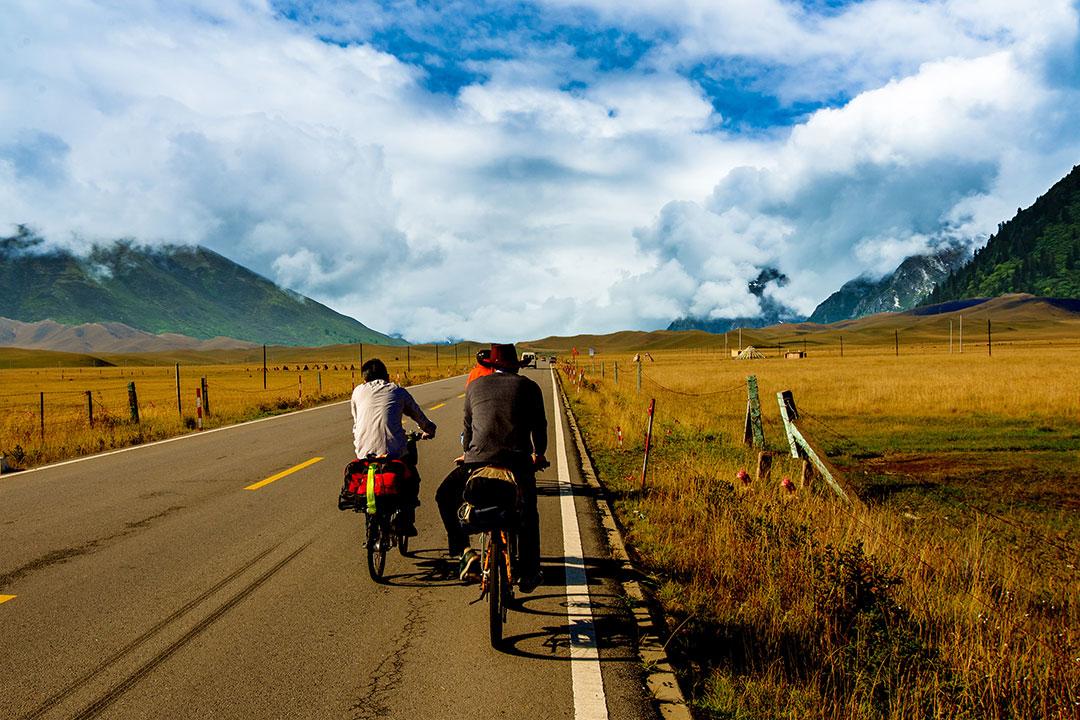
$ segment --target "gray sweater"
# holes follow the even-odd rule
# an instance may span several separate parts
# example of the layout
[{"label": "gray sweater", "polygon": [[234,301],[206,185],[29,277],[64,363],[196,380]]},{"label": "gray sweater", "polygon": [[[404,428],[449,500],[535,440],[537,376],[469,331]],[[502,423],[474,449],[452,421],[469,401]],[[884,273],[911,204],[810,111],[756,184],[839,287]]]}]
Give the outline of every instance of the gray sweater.
[{"label": "gray sweater", "polygon": [[465,398],[463,443],[466,463],[513,463],[525,461],[532,452],[543,456],[547,445],[547,424],[541,388],[530,379],[513,373],[496,372],[476,379],[468,385]]}]

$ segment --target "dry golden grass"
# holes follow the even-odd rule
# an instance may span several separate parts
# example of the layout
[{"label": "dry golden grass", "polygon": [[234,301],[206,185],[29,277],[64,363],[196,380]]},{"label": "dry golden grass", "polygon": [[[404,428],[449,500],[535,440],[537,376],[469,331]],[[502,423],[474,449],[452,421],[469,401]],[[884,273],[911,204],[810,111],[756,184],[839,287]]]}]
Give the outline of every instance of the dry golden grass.
[{"label": "dry golden grass", "polygon": [[[1080,364],[1074,360],[1079,347],[995,348],[993,356],[928,351],[894,356],[892,346],[800,360],[733,361],[719,353],[659,351],[643,362],[642,392],[636,393],[636,370],[628,354],[602,358],[578,358],[587,380],[582,388],[566,385],[603,479],[613,491],[629,541],[656,583],[655,594],[675,626],[687,621],[672,641],[700,715],[721,718],[1075,718],[1080,689],[1077,549],[1080,545]],[[820,486],[798,487],[801,462],[780,455],[769,482],[736,480],[738,469],[753,471],[757,453],[742,446],[746,374],[758,376],[768,444],[786,450],[775,397],[779,390],[792,389],[802,417],[800,425],[867,502],[850,508]],[[655,396],[657,405],[648,492],[638,491],[646,403]],[[790,494],[778,484],[785,474],[798,488]],[[613,361],[619,364],[619,385],[613,383]]]},{"label": "dry golden grass", "polygon": [[[204,428],[216,427],[347,397],[360,379],[358,349],[354,346],[313,349],[273,348],[269,359],[266,386],[263,390],[261,349],[242,356],[238,350],[185,358],[200,360],[217,357],[235,361],[248,360],[242,364],[180,364],[180,395],[178,404],[175,365],[100,367],[64,367],[0,369],[0,453],[11,468],[22,469],[58,460],[164,438],[195,430],[196,403],[195,392],[204,376],[207,381],[210,414],[204,413]],[[441,348],[438,366],[432,348],[406,348],[365,347],[365,359],[379,357],[386,362],[394,380],[407,385],[458,374],[469,369],[463,345],[456,366],[452,349]],[[139,404],[139,422],[132,421],[127,385],[134,381]],[[115,362],[145,362],[146,357],[107,358]],[[86,391],[93,393],[93,427],[91,423]],[[155,360],[175,360],[175,355],[161,355]],[[42,430],[42,393],[44,398],[44,434]],[[19,355],[23,363],[32,361]]]}]

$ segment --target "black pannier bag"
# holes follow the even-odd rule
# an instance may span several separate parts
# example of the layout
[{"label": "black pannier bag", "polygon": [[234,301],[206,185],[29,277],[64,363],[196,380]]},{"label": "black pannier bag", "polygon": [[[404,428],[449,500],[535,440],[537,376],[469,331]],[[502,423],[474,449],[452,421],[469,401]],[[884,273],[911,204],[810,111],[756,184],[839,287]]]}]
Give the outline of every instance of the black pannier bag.
[{"label": "black pannier bag", "polygon": [[458,516],[463,528],[469,532],[481,532],[501,528],[516,528],[520,522],[521,493],[512,473],[508,469],[492,466],[483,466],[473,471],[466,482],[463,493],[464,503],[459,510]]}]

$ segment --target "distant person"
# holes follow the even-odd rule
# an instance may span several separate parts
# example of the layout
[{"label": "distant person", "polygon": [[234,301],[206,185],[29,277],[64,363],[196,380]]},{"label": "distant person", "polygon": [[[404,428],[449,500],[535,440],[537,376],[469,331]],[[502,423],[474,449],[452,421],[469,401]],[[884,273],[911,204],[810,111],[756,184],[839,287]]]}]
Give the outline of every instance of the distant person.
[{"label": "distant person", "polygon": [[466,382],[466,387],[478,378],[491,374],[496,370],[486,363],[490,355],[490,349],[483,349],[477,352],[476,357],[477,362],[468,375]]},{"label": "distant person", "polygon": [[448,548],[452,556],[461,552],[459,573],[463,580],[469,578],[479,558],[475,551],[468,547],[468,537],[461,528],[457,517],[465,482],[473,468],[485,465],[506,466],[514,475],[523,495],[523,513],[518,546],[519,587],[524,592],[530,592],[543,580],[540,573],[539,526],[535,472],[538,466],[546,466],[547,424],[542,393],[536,382],[517,374],[521,364],[513,344],[493,344],[485,364],[494,370],[491,374],[479,377],[467,386],[464,411],[463,463],[446,477],[436,493],[436,498],[448,537]]},{"label": "distant person", "polygon": [[363,382],[354,389],[350,402],[353,425],[354,448],[357,458],[362,460],[369,456],[404,461],[413,475],[406,488],[413,502],[404,503],[405,535],[415,536],[415,507],[418,503],[420,477],[416,466],[417,458],[407,454],[407,442],[402,416],[412,418],[420,428],[425,438],[435,437],[436,425],[428,419],[409,392],[391,381],[385,364],[380,359],[370,359],[361,366]]}]

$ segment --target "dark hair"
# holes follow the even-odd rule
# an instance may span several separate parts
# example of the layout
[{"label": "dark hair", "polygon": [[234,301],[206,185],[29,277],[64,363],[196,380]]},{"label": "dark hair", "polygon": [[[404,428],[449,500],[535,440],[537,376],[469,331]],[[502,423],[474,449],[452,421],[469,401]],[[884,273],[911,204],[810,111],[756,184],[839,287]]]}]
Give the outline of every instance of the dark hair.
[{"label": "dark hair", "polygon": [[389,381],[389,376],[388,371],[384,363],[380,360],[376,358],[367,361],[361,366],[362,377],[364,382],[368,382],[374,380],[380,380]]}]

